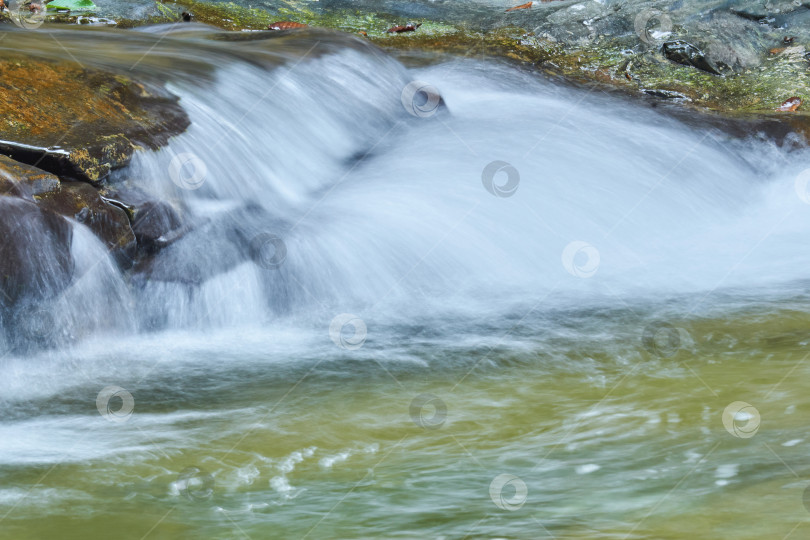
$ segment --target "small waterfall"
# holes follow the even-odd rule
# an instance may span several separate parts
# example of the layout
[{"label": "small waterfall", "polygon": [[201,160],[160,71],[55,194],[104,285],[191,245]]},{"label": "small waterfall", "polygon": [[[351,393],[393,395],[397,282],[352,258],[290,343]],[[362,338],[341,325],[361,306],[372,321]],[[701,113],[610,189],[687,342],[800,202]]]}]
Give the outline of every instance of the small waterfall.
[{"label": "small waterfall", "polygon": [[[720,132],[690,128],[665,115],[592,92],[554,86],[536,75],[499,64],[466,60],[410,71],[386,54],[356,38],[325,33],[270,39],[208,40],[210,30],[192,26],[165,38],[136,64],[139,75],[165,79],[191,117],[191,127],[159,151],[138,151],[130,166],[115,173],[111,185],[138,189],[173,206],[185,225],[164,248],[143,259],[135,269],[119,272],[106,256],[93,265],[93,241],[78,223],[71,253],[77,266],[72,286],[57,299],[55,333],[76,340],[94,332],[188,330],[275,324],[282,318],[320,323],[338,313],[358,313],[404,321],[445,313],[506,312],[527,300],[555,307],[616,297],[650,299],[738,286],[768,287],[803,278],[810,254],[795,251],[810,227],[805,203],[795,190],[795,179],[806,163],[807,151],[788,152],[757,141],[730,141]],[[127,35],[127,47],[102,56],[91,33],[65,40],[86,61],[108,67],[126,65],[153,44],[143,35]],[[438,89],[449,109],[422,117],[402,105],[415,79]],[[182,67],[168,70],[166,58],[176,54],[188,60]]]}]

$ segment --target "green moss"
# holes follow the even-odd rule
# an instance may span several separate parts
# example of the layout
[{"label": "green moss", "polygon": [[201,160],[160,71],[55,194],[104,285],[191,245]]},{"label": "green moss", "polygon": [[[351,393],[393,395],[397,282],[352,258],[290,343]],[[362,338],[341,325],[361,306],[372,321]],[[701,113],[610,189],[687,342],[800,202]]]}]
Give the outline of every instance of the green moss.
[{"label": "green moss", "polygon": [[[346,10],[318,13],[304,7],[270,10],[243,7],[231,2],[215,3],[193,0],[179,0],[175,2],[159,2],[160,21],[151,20],[142,22],[178,21],[181,11],[190,11],[197,21],[228,30],[262,30],[271,22],[287,20],[366,36],[381,47],[396,51],[504,58],[533,65],[545,71],[576,82],[605,84],[623,89],[629,93],[654,92],[675,92],[687,97],[693,105],[728,112],[772,112],[785,100],[793,96],[810,97],[810,79],[807,72],[809,66],[801,47],[795,47],[777,55],[764,57],[760,66],[745,72],[719,76],[668,61],[657,51],[651,50],[625,54],[627,49],[638,44],[621,37],[602,38],[598,45],[577,46],[539,38],[519,27],[507,26],[484,32],[442,22],[423,19],[406,20],[390,14]],[[394,34],[386,33],[390,27],[407,23],[422,23],[417,31]]]}]

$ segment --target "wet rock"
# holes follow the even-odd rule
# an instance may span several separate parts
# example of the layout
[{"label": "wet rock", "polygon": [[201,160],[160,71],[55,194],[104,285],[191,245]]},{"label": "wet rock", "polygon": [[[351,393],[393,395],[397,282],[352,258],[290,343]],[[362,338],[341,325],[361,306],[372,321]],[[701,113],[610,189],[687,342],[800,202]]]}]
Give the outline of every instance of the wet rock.
[{"label": "wet rock", "polygon": [[0,195],[12,195],[30,200],[35,196],[40,195],[46,192],[59,189],[60,181],[57,177],[38,168],[18,162],[0,154]]},{"label": "wet rock", "polygon": [[73,63],[40,60],[10,54],[0,58],[0,143],[0,153],[21,162],[33,165],[64,178],[85,181],[98,184],[104,180],[111,170],[126,166],[136,147],[156,148],[166,143],[169,136],[182,132],[190,123],[176,97],[154,85],[148,86],[121,75],[83,68]]},{"label": "wet rock", "polygon": [[132,222],[132,228],[138,242],[139,247],[144,249],[148,253],[152,253],[172,243],[179,237],[175,233],[181,230],[182,222],[179,215],[170,204],[161,201],[148,201],[139,207]]},{"label": "wet rock", "polygon": [[688,97],[681,93],[673,91],[668,90],[652,89],[643,89],[644,93],[650,96],[662,99],[679,101],[691,101]]},{"label": "wet rock", "polygon": [[667,42],[663,44],[662,51],[666,58],[676,63],[694,67],[715,75],[720,75],[720,73],[714,66],[710,64],[701,50],[687,42],[682,40]]},{"label": "wet rock", "polygon": [[[198,0],[180,0],[181,9],[193,10],[198,21],[227,30],[264,29],[272,22],[292,17],[308,25],[368,36],[368,40],[394,53],[406,63],[421,65],[442,60],[448,55],[498,57],[524,63],[544,72],[576,83],[593,84],[621,89],[631,95],[649,95],[648,88],[661,92],[655,98],[721,113],[770,115],[787,96],[810,94],[807,59],[803,57],[810,42],[810,11],[807,4],[790,0],[741,0],[706,3],[698,0],[628,0],[620,2],[535,2],[532,7],[504,14],[504,9],[518,3],[422,1],[387,3],[385,11],[378,0],[327,0],[279,10],[242,7],[232,3],[211,3]],[[409,33],[408,39],[393,38],[385,30],[409,20],[422,24],[418,32]],[[682,42],[695,48],[668,51],[678,63],[667,58],[662,49],[663,42]],[[777,121],[803,123],[802,132],[807,133],[810,128],[798,114]],[[261,32],[228,33],[229,40],[265,34]],[[786,52],[768,56],[768,50],[789,45]],[[686,99],[670,99],[671,92],[683,95]],[[633,68],[624,70],[628,60],[632,60]],[[801,53],[787,54],[795,46]],[[793,38],[793,43],[784,43],[785,36]],[[682,69],[683,64],[697,69]]]},{"label": "wet rock", "polygon": [[115,186],[111,188],[106,188],[101,192],[104,200],[124,210],[127,214],[138,245],[139,256],[150,255],[176,241],[187,229],[179,213],[172,204],[166,201],[158,200],[138,189]]},{"label": "wet rock", "polygon": [[82,182],[62,182],[60,189],[44,193],[37,198],[39,206],[58,214],[69,217],[86,226],[102,241],[121,267],[126,268],[132,265],[137,249],[136,239],[131,227],[127,214],[124,210],[104,200],[97,189],[90,185]]},{"label": "wet rock", "polygon": [[296,22],[290,21],[277,21],[266,26],[268,30],[274,30],[278,31],[283,30],[288,30],[306,28],[308,27],[308,25]]},{"label": "wet rock", "polygon": [[35,302],[51,298],[60,293],[71,281],[74,270],[74,262],[71,255],[72,227],[64,218],[41,208],[32,202],[13,197],[0,197],[0,252],[0,308],[8,310],[16,306],[22,301]]},{"label": "wet rock", "polygon": [[[283,244],[282,236],[288,225],[274,218],[259,206],[250,205],[243,208],[207,218],[205,222],[198,223],[177,241],[152,257],[139,261],[134,270],[137,278],[146,281],[161,281],[196,285],[232,269],[246,261],[252,260],[261,267],[267,269],[282,266],[286,255],[286,248]],[[278,253],[267,253],[277,246]],[[281,256],[281,251],[285,252],[285,256]]]}]

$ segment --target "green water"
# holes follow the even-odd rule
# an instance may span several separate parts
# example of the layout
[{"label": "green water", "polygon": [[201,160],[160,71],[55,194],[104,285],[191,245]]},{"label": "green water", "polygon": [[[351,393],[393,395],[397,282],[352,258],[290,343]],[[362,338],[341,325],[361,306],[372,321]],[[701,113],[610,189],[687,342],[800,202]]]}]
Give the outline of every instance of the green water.
[{"label": "green water", "polygon": [[[802,501],[810,471],[805,418],[810,404],[804,383],[810,373],[806,350],[810,315],[781,301],[724,306],[725,314],[677,319],[680,343],[676,351],[660,332],[652,349],[641,342],[646,315],[623,309],[580,313],[564,312],[500,324],[501,343],[467,346],[463,341],[435,348],[436,329],[408,329],[411,339],[399,345],[411,355],[412,362],[387,362],[383,351],[362,355],[348,350],[332,357],[301,359],[273,370],[249,367],[163,372],[161,362],[145,379],[128,381],[136,408],[123,422],[110,422],[95,410],[96,390],[104,382],[87,383],[48,400],[54,428],[69,431],[62,448],[49,463],[2,465],[2,538],[415,538],[803,538],[807,533],[810,514]],[[722,411],[737,400],[756,407],[762,420],[752,438],[735,437],[723,426]],[[490,494],[492,480],[504,473],[518,478],[500,492],[504,502]],[[409,409],[421,394],[432,395],[419,416]],[[69,455],[101,448],[101,456],[71,462]],[[190,466],[197,477],[185,488],[177,476]],[[55,444],[46,428],[41,435],[43,447]]]}]

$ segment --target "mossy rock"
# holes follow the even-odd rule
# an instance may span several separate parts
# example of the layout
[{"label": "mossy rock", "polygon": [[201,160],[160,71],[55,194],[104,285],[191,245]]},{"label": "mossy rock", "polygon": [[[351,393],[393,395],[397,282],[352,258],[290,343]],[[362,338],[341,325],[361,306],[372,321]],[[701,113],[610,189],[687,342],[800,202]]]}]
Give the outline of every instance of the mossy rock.
[{"label": "mossy rock", "polygon": [[0,195],[10,195],[15,196],[33,201],[33,197],[49,191],[58,190],[60,185],[59,178],[38,168],[18,162],[6,156],[0,155]]},{"label": "mossy rock", "polygon": [[[459,4],[430,7],[430,19],[414,11],[414,18],[374,10],[375,3],[365,2],[351,10],[346,2],[332,2],[333,9],[318,8],[318,4],[296,4],[297,9],[249,8],[228,2],[224,3],[182,0],[162,4],[168,12],[167,19],[178,19],[180,11],[191,11],[197,21],[228,30],[263,29],[271,21],[286,20],[357,34],[413,63],[430,62],[447,55],[497,57],[529,64],[545,72],[578,83],[595,84],[619,89],[629,95],[644,96],[689,107],[732,115],[747,114],[771,115],[782,102],[791,97],[810,98],[810,36],[802,9],[787,1],[761,8],[755,1],[732,6],[719,1],[706,5],[695,0],[672,5],[668,2],[632,0],[619,4],[571,2],[537,3],[528,9],[505,14],[502,7]],[[667,17],[671,24],[668,40],[685,40],[705,54],[708,66],[718,66],[715,74],[666,59],[661,42],[642,38],[637,27],[655,13]],[[806,133],[808,120],[801,110],[783,115],[785,121]],[[407,23],[422,23],[416,32],[389,34],[387,28]]]},{"label": "mossy rock", "polygon": [[178,103],[178,98],[159,88],[143,84],[121,75],[83,68],[71,62],[52,62],[10,54],[0,60],[0,152],[18,161],[35,165],[61,177],[98,184],[104,180],[111,170],[126,166],[136,147],[156,148],[165,144],[168,138],[185,130],[189,123],[188,117]]}]

